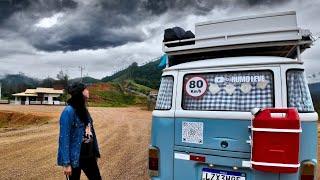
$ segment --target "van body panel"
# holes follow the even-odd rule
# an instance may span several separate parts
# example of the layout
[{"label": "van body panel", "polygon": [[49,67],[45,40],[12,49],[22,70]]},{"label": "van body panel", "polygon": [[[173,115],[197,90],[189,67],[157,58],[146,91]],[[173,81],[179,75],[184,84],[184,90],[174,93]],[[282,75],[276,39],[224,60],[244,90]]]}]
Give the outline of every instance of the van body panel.
[{"label": "van body panel", "polygon": [[[238,120],[231,120],[209,119],[182,118],[175,118],[175,145],[200,148],[217,150],[224,151],[245,152],[249,153],[251,149],[250,145],[246,142],[249,138],[250,132],[248,126],[250,126],[250,121]],[[192,143],[184,143],[182,140],[182,127],[185,122],[203,122],[203,142],[198,144]],[[226,142],[227,147],[222,147],[221,143]]]},{"label": "van body panel", "polygon": [[235,158],[250,159],[251,155],[251,153],[242,152],[228,151],[215,150],[211,149],[198,148],[185,146],[181,146],[175,145],[174,147],[174,151],[184,152],[195,153],[210,155],[217,156],[228,157]]},{"label": "van body panel", "polygon": [[300,142],[300,162],[303,161],[308,160],[317,159],[318,139],[317,140],[318,134],[318,122],[314,121],[315,122],[302,122],[301,124],[302,130]]},{"label": "van body panel", "polygon": [[228,69],[238,67],[236,68],[247,67],[245,66],[250,67],[252,68],[253,66],[257,67],[261,66],[266,67],[278,65],[286,65],[284,64],[293,65],[301,65],[304,63],[302,62],[291,59],[282,57],[260,56],[244,56],[242,57],[231,57],[223,58],[209,59],[203,60],[184,63],[169,67],[170,68],[163,69],[164,73],[177,70],[181,71],[200,70],[218,69]]},{"label": "van body panel", "polygon": [[[300,142],[300,155],[299,160],[300,158],[300,163],[307,160],[312,160],[316,165],[317,163],[317,155],[318,143],[317,138],[310,138],[313,137],[317,137],[318,135],[317,130],[317,126],[318,122],[314,121],[312,122],[302,122],[301,124],[302,130]],[[280,179],[283,180],[298,180],[299,178],[300,171],[299,169],[298,173],[292,174],[280,174]]]},{"label": "van body panel", "polygon": [[157,178],[161,179],[172,180],[173,178],[173,157],[174,135],[174,119],[172,118],[157,117],[153,116],[152,123],[152,125],[151,146],[153,146],[159,148],[160,152],[160,158],[159,160],[160,164],[160,168],[159,166],[160,173],[158,177],[153,179],[157,179]]},{"label": "van body panel", "polygon": [[[299,172],[292,174],[278,174],[268,173],[257,171],[247,168],[242,167],[242,161],[250,161],[250,153],[244,153],[236,152],[205,149],[200,148],[175,145],[174,148],[174,153],[183,153],[187,155],[189,154],[203,156],[206,158],[206,162],[202,163],[190,160],[174,159],[174,179],[178,180],[183,179],[201,179],[202,169],[205,168],[209,168],[209,163],[214,165],[210,168],[221,170],[231,171],[242,172],[246,173],[247,180],[288,180],[299,179]],[[300,162],[307,160],[312,160],[316,162],[317,156],[317,138],[310,139],[310,137],[314,137],[317,136],[317,122],[301,122],[302,129],[300,149]],[[233,167],[237,167],[239,169],[234,171]]]}]

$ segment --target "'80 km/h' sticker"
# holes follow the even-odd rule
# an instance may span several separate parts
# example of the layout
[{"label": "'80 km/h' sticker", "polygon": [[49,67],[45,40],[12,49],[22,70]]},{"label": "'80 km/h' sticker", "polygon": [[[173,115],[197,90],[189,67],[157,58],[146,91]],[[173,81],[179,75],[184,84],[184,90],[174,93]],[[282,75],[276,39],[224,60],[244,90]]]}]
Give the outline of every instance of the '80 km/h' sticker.
[{"label": "'80 km/h' sticker", "polygon": [[206,80],[203,77],[197,76],[190,78],[187,82],[185,86],[185,89],[188,95],[192,97],[200,97],[204,95],[207,90],[208,86],[208,84]]}]

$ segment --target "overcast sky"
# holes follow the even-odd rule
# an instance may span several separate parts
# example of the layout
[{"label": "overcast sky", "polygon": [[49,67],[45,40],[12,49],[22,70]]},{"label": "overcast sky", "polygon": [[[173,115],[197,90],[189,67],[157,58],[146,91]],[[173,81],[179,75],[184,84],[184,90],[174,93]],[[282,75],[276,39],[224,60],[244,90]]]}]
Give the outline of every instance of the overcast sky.
[{"label": "overcast sky", "polygon": [[[119,69],[127,66],[134,62],[141,64],[162,55],[161,43],[164,29],[169,27],[178,26],[194,31],[194,24],[197,22],[258,14],[293,10],[297,11],[299,27],[309,29],[319,36],[320,28],[319,18],[320,14],[320,0],[314,0],[201,0],[80,0],[0,0],[0,75],[22,72],[30,76],[39,78],[54,77],[61,68],[72,77],[80,77],[79,65],[85,67],[84,74],[97,78],[101,78]],[[304,60],[309,74],[320,72],[320,45],[319,41],[303,54]]]}]

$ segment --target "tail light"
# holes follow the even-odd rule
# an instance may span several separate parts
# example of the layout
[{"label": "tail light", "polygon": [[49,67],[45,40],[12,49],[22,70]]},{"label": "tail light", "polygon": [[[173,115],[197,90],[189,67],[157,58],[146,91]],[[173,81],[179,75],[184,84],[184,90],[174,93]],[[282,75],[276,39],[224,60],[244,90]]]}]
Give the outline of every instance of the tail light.
[{"label": "tail light", "polygon": [[301,164],[301,176],[300,180],[316,180],[316,163],[312,161],[306,161]]},{"label": "tail light", "polygon": [[156,147],[150,146],[149,149],[149,163],[148,161],[149,169],[149,175],[153,177],[155,176],[159,176],[159,149]]}]

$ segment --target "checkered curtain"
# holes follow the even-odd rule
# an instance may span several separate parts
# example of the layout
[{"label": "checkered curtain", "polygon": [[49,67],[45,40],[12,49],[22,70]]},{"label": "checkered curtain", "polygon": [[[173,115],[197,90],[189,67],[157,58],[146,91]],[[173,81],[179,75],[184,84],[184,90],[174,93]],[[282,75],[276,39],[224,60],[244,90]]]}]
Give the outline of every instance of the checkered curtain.
[{"label": "checkered curtain", "polygon": [[305,73],[301,70],[290,70],[287,72],[287,76],[288,102],[288,107],[295,107],[297,108],[299,112],[312,112],[315,110],[314,109],[311,96],[309,90],[304,74]]},{"label": "checkered curtain", "polygon": [[[240,89],[242,84],[241,82],[237,83],[233,83],[227,82],[216,83],[219,87],[220,90],[215,94],[209,91],[209,87],[203,96],[199,98],[195,98],[190,96],[185,92],[183,94],[183,109],[190,110],[201,110],[224,111],[249,111],[253,108],[259,108],[274,107],[274,100],[273,77],[272,72],[268,71],[260,71],[258,72],[245,72],[219,73],[201,74],[200,76],[205,78],[208,82],[208,86],[215,83],[215,77],[223,77],[226,79],[230,79],[231,77],[244,76],[264,76],[267,84],[264,89],[257,87],[257,82],[250,82],[251,88],[249,92],[245,93]],[[232,94],[228,94],[224,88],[231,84],[236,88]],[[190,77],[195,76],[193,74],[185,76],[184,85]]]},{"label": "checkered curtain", "polygon": [[171,109],[172,102],[173,88],[173,77],[171,76],[164,76],[166,77],[162,77],[162,78],[158,94],[155,109],[160,110],[167,110]]}]

